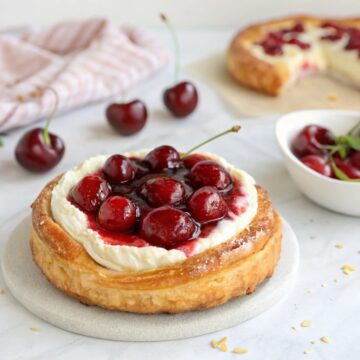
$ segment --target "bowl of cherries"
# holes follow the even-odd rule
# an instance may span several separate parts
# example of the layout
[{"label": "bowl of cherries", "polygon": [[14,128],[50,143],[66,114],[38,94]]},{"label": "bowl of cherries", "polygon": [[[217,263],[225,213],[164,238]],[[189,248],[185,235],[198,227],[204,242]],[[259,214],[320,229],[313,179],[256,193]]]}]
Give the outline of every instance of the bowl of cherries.
[{"label": "bowl of cherries", "polygon": [[311,110],[307,111],[300,111],[287,114],[280,118],[276,126],[276,136],[285,160],[287,168],[294,181],[305,195],[318,204],[331,210],[349,215],[360,216],[360,112],[337,110]]}]

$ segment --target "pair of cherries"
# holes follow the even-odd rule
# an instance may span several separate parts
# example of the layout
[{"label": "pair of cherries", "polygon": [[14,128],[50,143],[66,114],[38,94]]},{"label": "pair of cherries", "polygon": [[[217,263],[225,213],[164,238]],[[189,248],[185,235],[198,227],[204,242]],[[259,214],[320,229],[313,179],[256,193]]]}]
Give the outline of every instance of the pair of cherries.
[{"label": "pair of cherries", "polygon": [[[175,46],[175,69],[174,73],[175,85],[165,90],[163,94],[163,101],[167,109],[177,118],[182,118],[191,114],[197,106],[199,96],[196,88],[191,82],[187,81],[177,82],[180,66],[180,48],[178,39],[174,28],[167,18],[164,14],[160,14],[160,18],[166,25],[172,35]],[[106,111],[106,117],[111,126],[118,132],[123,135],[130,135],[136,133],[142,129],[146,122],[148,114],[145,104],[140,100],[136,99],[128,103],[114,103],[109,105]]]},{"label": "pair of cherries", "polygon": [[143,159],[131,159],[121,155],[114,155],[108,158],[101,170],[91,175],[85,176],[71,191],[69,198],[74,204],[86,212],[95,214],[98,224],[107,231],[119,233],[137,233],[151,244],[169,249],[198,236],[202,225],[219,220],[225,217],[228,211],[228,207],[222,194],[231,188],[232,179],[229,173],[220,165],[198,154],[192,154],[183,159],[172,146],[164,145],[154,149]]},{"label": "pair of cherries", "polygon": [[308,125],[302,129],[298,135],[293,140],[292,145],[292,149],[295,155],[308,167],[324,176],[342,180],[355,180],[360,179],[360,132],[357,133],[359,126],[355,127],[353,131],[346,135],[336,137],[329,129],[316,125]]}]

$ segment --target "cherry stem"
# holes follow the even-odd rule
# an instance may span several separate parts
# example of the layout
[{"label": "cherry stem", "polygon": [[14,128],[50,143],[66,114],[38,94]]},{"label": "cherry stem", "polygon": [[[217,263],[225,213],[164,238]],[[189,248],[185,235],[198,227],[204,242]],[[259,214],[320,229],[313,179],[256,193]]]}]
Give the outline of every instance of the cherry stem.
[{"label": "cherry stem", "polygon": [[352,136],[356,131],[356,130],[360,129],[360,121],[359,121],[349,130],[348,135]]},{"label": "cherry stem", "polygon": [[240,132],[238,131],[242,128],[241,127],[240,125],[236,125],[221,133],[216,135],[197,145],[189,150],[185,153],[181,155],[181,160],[183,160],[184,159],[194,151],[199,148],[208,143],[213,141],[218,138],[223,136],[229,133],[236,132]]},{"label": "cherry stem", "polygon": [[47,87],[43,90],[48,90],[52,92],[54,96],[55,102],[53,109],[53,110],[48,118],[44,128],[43,129],[43,136],[45,144],[50,145],[50,143],[51,143],[49,134],[48,129],[50,125],[58,110],[59,102],[59,98],[58,94],[54,89],[50,87]]},{"label": "cherry stem", "polygon": [[175,29],[171,23],[168,19],[165,14],[161,13],[160,14],[160,19],[164,22],[171,34],[172,35],[175,49],[175,60],[174,79],[174,83],[176,83],[178,79],[180,70],[180,47],[178,38]]}]

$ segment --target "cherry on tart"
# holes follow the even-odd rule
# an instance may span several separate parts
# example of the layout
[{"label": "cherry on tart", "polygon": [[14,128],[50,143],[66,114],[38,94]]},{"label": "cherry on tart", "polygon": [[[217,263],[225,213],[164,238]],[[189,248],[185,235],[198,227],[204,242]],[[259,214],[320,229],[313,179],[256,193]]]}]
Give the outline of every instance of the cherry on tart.
[{"label": "cherry on tart", "polygon": [[174,80],[175,85],[165,90],[163,96],[163,100],[166,107],[174,116],[180,118],[185,117],[189,115],[196,109],[198,102],[199,96],[196,88],[194,84],[188,81],[184,81],[177,83],[178,76],[180,67],[179,60],[180,62],[180,49],[178,39],[175,31],[173,27],[167,18],[164,14],[160,14],[160,18],[167,26],[172,35],[175,46],[176,51],[175,58],[175,76],[174,74],[175,82]]},{"label": "cherry on tart", "polygon": [[112,184],[121,184],[129,182],[134,179],[136,170],[132,162],[126,157],[122,155],[112,155],[106,162],[103,167],[103,171],[108,181]]},{"label": "cherry on tart", "polygon": [[107,230],[115,232],[126,232],[131,230],[134,226],[136,222],[137,218],[137,213],[135,205],[128,198],[121,196],[111,196],[102,203],[99,209],[98,216],[98,220],[100,225]]},{"label": "cherry on tart", "polygon": [[164,206],[153,210],[147,214],[141,223],[140,230],[140,235],[151,243],[158,246],[168,249],[172,248],[184,242],[196,237],[197,230],[197,226],[190,216],[183,211],[169,206]]},{"label": "cherry on tart", "polygon": [[128,103],[113,103],[108,106],[106,110],[106,117],[109,123],[119,134],[127,136],[134,134],[138,132],[145,126],[147,119],[147,110],[145,105],[142,101],[138,100],[134,100]]},{"label": "cherry on tart", "polygon": [[218,192],[214,187],[204,186],[194,192],[188,202],[188,208],[193,218],[198,222],[202,224],[220,220],[225,217],[228,211],[227,205],[224,199]]},{"label": "cherry on tart", "polygon": [[106,199],[110,194],[110,187],[107,181],[99,176],[95,175],[88,175],[83,178],[71,191],[71,197],[73,201],[80,207],[86,211],[91,212],[98,210],[100,206]]},{"label": "cherry on tart", "polygon": [[185,195],[185,190],[183,185],[178,181],[169,177],[165,176],[161,176],[152,178],[143,183],[140,188],[139,193],[142,198],[145,199],[148,204],[153,207],[157,207],[165,205],[174,205],[179,204],[184,201]]},{"label": "cherry on tart", "polygon": [[65,151],[65,145],[61,138],[54,134],[49,132],[48,129],[58,109],[58,95],[52,88],[46,88],[54,94],[55,98],[55,103],[53,111],[49,117],[44,128],[36,128],[26,132],[19,141],[15,149],[15,156],[18,163],[27,170],[34,172],[45,172],[55,167],[62,159]]},{"label": "cherry on tart", "polygon": [[167,145],[163,145],[154,149],[148,154],[147,154],[145,158],[145,162],[149,164],[150,168],[154,171],[161,171],[166,168],[169,169],[173,169],[178,167],[180,163],[180,156],[176,149],[172,147]]}]

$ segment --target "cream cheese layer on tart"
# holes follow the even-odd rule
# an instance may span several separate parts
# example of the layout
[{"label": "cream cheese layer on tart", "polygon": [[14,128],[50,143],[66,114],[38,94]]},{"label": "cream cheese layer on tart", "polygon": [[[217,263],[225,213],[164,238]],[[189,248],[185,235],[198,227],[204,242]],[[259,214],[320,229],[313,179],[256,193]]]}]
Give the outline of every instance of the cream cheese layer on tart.
[{"label": "cream cheese layer on tart", "polygon": [[[103,266],[117,272],[127,272],[132,271],[137,272],[146,271],[182,262],[189,256],[195,255],[229,240],[248,227],[257,212],[258,205],[257,200],[257,191],[254,179],[245,172],[234,167],[220,157],[209,153],[202,153],[204,159],[211,160],[223,167],[231,177],[232,181],[231,189],[223,195],[228,207],[227,215],[218,221],[203,225],[194,238],[190,240],[169,248],[154,245],[146,239],[138,232],[122,235],[105,231],[97,223],[97,215],[89,214],[75,204],[69,197],[73,188],[86,176],[99,173],[109,157],[105,155],[96,156],[85,161],[64,174],[52,191],[51,204],[51,209],[54,220],[73,238],[83,245],[90,257]],[[142,160],[149,153],[148,149],[123,154],[128,158]]]}]

